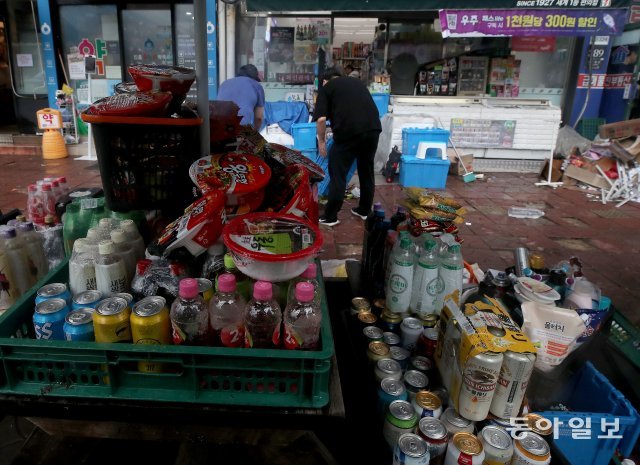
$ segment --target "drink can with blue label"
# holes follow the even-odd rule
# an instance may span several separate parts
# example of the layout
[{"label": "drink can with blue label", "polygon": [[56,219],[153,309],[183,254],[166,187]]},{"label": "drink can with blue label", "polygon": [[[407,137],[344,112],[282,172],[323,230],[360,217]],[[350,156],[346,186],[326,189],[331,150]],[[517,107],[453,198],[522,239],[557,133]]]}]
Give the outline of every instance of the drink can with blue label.
[{"label": "drink can with blue label", "polygon": [[66,301],[61,298],[51,298],[36,304],[33,320],[36,339],[57,340],[64,340],[64,333],[63,328],[66,316],[69,310]]},{"label": "drink can with blue label", "polygon": [[95,341],[93,325],[93,309],[89,308],[82,308],[71,312],[66,315],[65,322],[63,327],[65,339],[68,341]]},{"label": "drink can with blue label", "polygon": [[35,303],[38,304],[46,300],[56,298],[60,298],[64,300],[70,307],[72,298],[67,286],[63,283],[50,283],[38,289],[36,296]]},{"label": "drink can with blue label", "polygon": [[78,310],[84,308],[94,310],[97,305],[102,299],[102,292],[95,290],[87,290],[77,294],[73,297],[72,306],[72,310]]}]

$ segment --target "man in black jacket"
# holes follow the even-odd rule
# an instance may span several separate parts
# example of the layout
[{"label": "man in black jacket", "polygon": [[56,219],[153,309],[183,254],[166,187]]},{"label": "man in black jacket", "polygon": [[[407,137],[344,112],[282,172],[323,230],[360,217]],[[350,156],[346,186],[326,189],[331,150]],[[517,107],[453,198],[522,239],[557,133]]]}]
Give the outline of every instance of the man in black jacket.
[{"label": "man in black jacket", "polygon": [[314,113],[314,118],[317,122],[318,149],[321,156],[327,156],[326,140],[326,121],[330,121],[333,134],[333,144],[329,153],[329,174],[330,178],[328,200],[324,214],[320,219],[321,224],[332,226],[339,224],[338,215],[343,203],[348,171],[355,159],[357,163],[357,170],[360,182],[360,194],[359,207],[351,209],[351,213],[365,220],[371,210],[375,191],[374,168],[374,158],[381,129],[379,114],[376,106],[368,90],[360,80],[343,76],[336,68],[328,68],[322,75],[322,86],[319,90]]}]

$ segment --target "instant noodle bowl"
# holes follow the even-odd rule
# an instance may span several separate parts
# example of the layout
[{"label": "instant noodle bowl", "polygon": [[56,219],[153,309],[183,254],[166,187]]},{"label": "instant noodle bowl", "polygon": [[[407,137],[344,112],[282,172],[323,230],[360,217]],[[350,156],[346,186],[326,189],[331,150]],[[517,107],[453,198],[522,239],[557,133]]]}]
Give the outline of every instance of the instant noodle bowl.
[{"label": "instant noodle bowl", "polygon": [[275,213],[252,213],[234,219],[223,228],[223,240],[239,270],[253,279],[275,282],[287,281],[302,274],[308,265],[313,262],[319,251],[322,244],[322,238],[318,227],[303,219],[292,215]]},{"label": "instant noodle bowl", "polygon": [[213,155],[201,158],[191,165],[189,174],[193,182],[205,193],[217,190],[225,192],[227,197],[226,202],[227,213],[231,215],[238,214],[246,214],[259,208],[264,198],[265,188],[271,178],[271,169],[262,159],[253,155],[237,153],[226,153]]},{"label": "instant noodle bowl", "polygon": [[164,116],[168,106],[172,100],[172,95],[167,92],[153,92],[122,93],[100,99],[90,106],[85,112],[90,115],[105,116]]},{"label": "instant noodle bowl", "polygon": [[163,65],[149,65],[142,64],[138,65],[129,65],[128,70],[134,81],[137,87],[141,91],[150,91],[150,90],[170,92],[173,96],[173,100],[171,106],[174,111],[179,109],[195,79],[195,70],[183,67],[175,67]]}]

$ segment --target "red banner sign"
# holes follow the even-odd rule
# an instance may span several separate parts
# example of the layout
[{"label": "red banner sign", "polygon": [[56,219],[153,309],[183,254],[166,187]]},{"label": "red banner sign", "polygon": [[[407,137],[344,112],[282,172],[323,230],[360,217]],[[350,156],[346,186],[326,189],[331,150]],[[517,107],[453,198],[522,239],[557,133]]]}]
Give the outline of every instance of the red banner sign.
[{"label": "red banner sign", "polygon": [[556,48],[556,37],[552,36],[515,36],[511,38],[511,50],[519,52],[554,52]]}]

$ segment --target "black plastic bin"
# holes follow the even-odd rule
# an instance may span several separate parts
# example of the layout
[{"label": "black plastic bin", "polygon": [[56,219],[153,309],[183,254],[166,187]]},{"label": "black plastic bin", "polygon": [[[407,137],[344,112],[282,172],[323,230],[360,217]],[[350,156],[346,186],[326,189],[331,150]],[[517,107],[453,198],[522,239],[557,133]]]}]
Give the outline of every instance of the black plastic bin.
[{"label": "black plastic bin", "polygon": [[193,184],[189,177],[188,170],[191,164],[201,156],[199,146],[199,129],[203,121],[193,112],[179,118],[120,117],[81,114],[82,120],[92,124],[93,135],[104,192],[106,206],[114,211],[123,212],[134,210],[151,210],[158,209],[166,212],[179,213],[193,201]]}]

